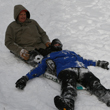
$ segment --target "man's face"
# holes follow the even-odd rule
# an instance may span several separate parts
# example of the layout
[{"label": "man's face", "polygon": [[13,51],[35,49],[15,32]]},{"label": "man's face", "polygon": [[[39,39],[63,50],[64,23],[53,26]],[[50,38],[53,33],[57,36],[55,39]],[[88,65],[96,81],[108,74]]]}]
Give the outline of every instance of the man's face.
[{"label": "man's face", "polygon": [[60,46],[60,44],[54,44],[55,47]]},{"label": "man's face", "polygon": [[19,14],[18,19],[21,23],[22,23],[26,21],[26,13],[27,12],[23,11]]}]

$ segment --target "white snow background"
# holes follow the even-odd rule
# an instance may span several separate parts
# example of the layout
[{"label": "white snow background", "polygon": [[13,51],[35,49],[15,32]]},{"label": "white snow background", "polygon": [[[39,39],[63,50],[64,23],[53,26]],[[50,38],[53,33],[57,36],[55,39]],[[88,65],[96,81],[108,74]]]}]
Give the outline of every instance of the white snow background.
[{"label": "white snow background", "polygon": [[[28,73],[32,67],[26,64],[22,61],[17,58],[12,54],[10,52],[4,45],[5,33],[7,26],[14,20],[13,15],[14,6],[18,4],[22,4],[29,10],[31,14],[31,18],[36,20],[40,25],[47,33],[51,41],[55,38],[59,38],[63,44],[63,49],[68,49],[74,51],[82,56],[87,59],[99,60],[105,60],[110,62],[110,0],[0,0],[0,57],[0,110],[44,110],[42,109],[49,110],[57,110],[54,104],[53,100],[55,95],[60,95],[60,85],[47,79],[43,77],[36,78],[28,82],[24,90],[20,90],[15,87],[15,82],[22,76]],[[75,105],[75,110],[110,110],[105,104],[99,101],[95,96],[84,90],[79,90],[77,98]],[[101,68],[97,67],[88,67],[99,79],[100,77],[101,82],[106,88],[110,88],[110,70],[105,70]]]}]

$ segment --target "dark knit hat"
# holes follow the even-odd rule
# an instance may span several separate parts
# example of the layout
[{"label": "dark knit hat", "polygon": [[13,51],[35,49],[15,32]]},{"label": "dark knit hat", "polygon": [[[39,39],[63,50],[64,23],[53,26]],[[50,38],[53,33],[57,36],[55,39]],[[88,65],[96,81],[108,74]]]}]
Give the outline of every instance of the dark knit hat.
[{"label": "dark knit hat", "polygon": [[[54,39],[51,44],[52,51],[61,51],[62,50],[62,46],[63,46],[60,40],[58,39]],[[55,46],[55,44],[60,44],[57,46]]]}]

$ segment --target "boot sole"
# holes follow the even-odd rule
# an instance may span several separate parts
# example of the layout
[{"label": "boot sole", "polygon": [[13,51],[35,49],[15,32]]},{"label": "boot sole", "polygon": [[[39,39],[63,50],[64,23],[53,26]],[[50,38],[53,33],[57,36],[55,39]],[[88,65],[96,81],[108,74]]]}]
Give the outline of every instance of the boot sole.
[{"label": "boot sole", "polygon": [[56,107],[60,110],[75,110],[73,109],[72,109],[69,107],[68,106],[65,102],[60,96],[56,96],[54,99],[54,103]]}]

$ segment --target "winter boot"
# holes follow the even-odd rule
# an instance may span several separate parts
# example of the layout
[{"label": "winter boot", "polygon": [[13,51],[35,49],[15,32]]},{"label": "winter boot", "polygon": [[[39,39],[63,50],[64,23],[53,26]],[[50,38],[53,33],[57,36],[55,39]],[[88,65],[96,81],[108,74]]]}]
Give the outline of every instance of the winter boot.
[{"label": "winter boot", "polygon": [[106,105],[110,107],[110,89],[106,89],[100,82],[94,81],[92,91],[93,94],[97,96],[99,100],[105,103]]},{"label": "winter boot", "polygon": [[92,72],[86,72],[88,73],[84,72],[86,73],[80,74],[80,79],[79,79],[81,84],[86,88],[87,88],[87,89],[90,93],[95,95],[99,100],[103,102],[108,106],[110,107],[110,90],[105,88],[100,82],[100,81],[95,75],[94,76]]},{"label": "winter boot", "polygon": [[59,96],[56,96],[54,99],[55,106],[60,110],[74,110],[74,101],[73,100],[65,99]]},{"label": "winter boot", "polygon": [[101,93],[100,91],[101,94],[98,99],[103,102],[109,107],[110,107],[110,89],[106,89],[105,91]]}]

